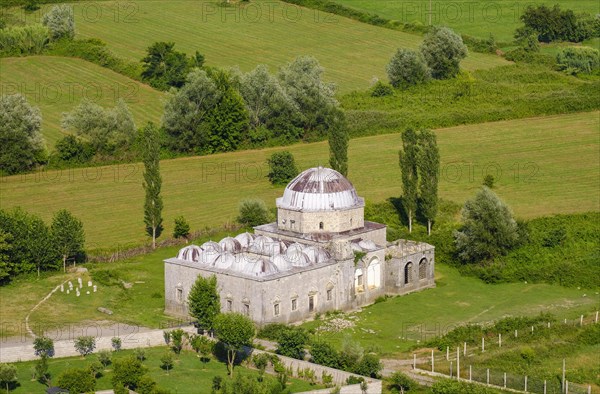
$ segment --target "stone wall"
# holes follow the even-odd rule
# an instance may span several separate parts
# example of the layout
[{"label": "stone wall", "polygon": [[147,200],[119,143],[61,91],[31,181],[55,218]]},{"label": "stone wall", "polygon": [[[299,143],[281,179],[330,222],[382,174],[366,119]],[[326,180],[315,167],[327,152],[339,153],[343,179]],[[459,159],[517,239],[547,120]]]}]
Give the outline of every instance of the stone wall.
[{"label": "stone wall", "polygon": [[[385,277],[385,285],[388,293],[393,294],[403,294],[418,290],[435,286],[434,276],[435,268],[434,248],[430,247],[409,255],[400,257],[393,257],[386,262],[387,269],[387,273]],[[408,265],[409,269],[405,269]]]}]

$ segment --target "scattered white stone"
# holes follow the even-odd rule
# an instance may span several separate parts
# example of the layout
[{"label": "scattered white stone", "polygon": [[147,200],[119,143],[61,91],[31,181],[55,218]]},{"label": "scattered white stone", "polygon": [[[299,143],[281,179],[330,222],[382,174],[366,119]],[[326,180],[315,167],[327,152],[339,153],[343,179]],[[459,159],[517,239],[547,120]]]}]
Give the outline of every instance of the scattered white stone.
[{"label": "scattered white stone", "polygon": [[89,289],[87,292],[86,290],[86,294],[89,295],[90,293]]},{"label": "scattered white stone", "polygon": [[88,281],[88,283],[87,281],[88,287],[92,287],[92,281]]},{"label": "scattered white stone", "polygon": [[68,283],[69,288],[72,289],[73,289],[73,284],[70,280]]},{"label": "scattered white stone", "polygon": [[97,285],[94,285],[93,288],[93,292],[96,292],[97,290]]},{"label": "scattered white stone", "polygon": [[61,284],[60,289],[61,292],[64,292],[64,286],[65,285]]},{"label": "scattered white stone", "polygon": [[66,294],[69,294],[70,292],[70,291],[68,288],[66,291]]}]

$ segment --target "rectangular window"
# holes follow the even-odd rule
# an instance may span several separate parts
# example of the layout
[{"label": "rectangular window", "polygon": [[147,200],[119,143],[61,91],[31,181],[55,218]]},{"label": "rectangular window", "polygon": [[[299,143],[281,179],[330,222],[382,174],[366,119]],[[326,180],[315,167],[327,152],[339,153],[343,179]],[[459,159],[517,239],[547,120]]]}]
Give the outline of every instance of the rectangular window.
[{"label": "rectangular window", "polygon": [[274,304],[274,314],[275,316],[279,316],[280,312],[280,304]]},{"label": "rectangular window", "polygon": [[315,308],[314,301],[314,296],[309,296],[309,312],[315,311],[314,310],[314,306]]},{"label": "rectangular window", "polygon": [[331,301],[332,299],[332,291],[333,290],[329,289],[327,291],[327,301]]},{"label": "rectangular window", "polygon": [[363,276],[362,274],[358,276],[357,280],[358,286],[363,286]]},{"label": "rectangular window", "polygon": [[249,316],[250,312],[250,308],[249,304],[245,303],[244,306],[244,314],[247,316]]},{"label": "rectangular window", "polygon": [[230,312],[232,311],[232,300],[227,300],[227,311]]},{"label": "rectangular window", "polygon": [[178,303],[182,303],[183,301],[183,289],[179,288],[177,288],[176,291],[176,300]]},{"label": "rectangular window", "polygon": [[292,299],[291,303],[291,307],[292,311],[295,311],[297,308],[297,299]]}]

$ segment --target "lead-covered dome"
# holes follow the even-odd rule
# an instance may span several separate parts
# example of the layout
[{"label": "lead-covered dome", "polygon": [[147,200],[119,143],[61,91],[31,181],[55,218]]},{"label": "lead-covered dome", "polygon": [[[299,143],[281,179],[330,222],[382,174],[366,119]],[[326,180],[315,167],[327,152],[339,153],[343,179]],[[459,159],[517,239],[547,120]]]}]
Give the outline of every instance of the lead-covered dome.
[{"label": "lead-covered dome", "polygon": [[351,182],[338,172],[330,168],[318,167],[307,169],[301,173],[288,184],[284,191],[283,197],[277,199],[277,207],[290,210],[313,211],[327,211],[360,207],[364,206],[364,200],[358,196],[354,187]]}]

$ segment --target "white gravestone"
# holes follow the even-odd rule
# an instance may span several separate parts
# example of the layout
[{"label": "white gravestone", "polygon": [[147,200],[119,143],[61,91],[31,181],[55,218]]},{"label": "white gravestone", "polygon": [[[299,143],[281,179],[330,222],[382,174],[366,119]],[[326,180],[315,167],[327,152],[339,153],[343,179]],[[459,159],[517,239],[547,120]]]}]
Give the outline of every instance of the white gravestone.
[{"label": "white gravestone", "polygon": [[87,283],[88,287],[92,287],[92,281],[88,281]]},{"label": "white gravestone", "polygon": [[93,287],[93,292],[96,292],[97,291],[97,287],[95,284]]},{"label": "white gravestone", "polygon": [[66,294],[69,294],[70,292],[70,291],[68,288],[66,291]]},{"label": "white gravestone", "polygon": [[61,292],[64,292],[64,284],[61,284],[60,289]]}]

